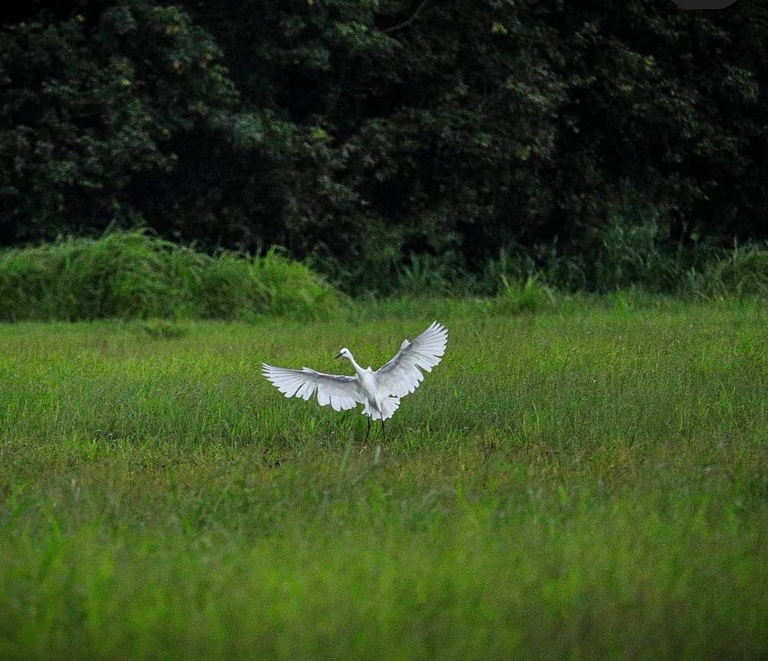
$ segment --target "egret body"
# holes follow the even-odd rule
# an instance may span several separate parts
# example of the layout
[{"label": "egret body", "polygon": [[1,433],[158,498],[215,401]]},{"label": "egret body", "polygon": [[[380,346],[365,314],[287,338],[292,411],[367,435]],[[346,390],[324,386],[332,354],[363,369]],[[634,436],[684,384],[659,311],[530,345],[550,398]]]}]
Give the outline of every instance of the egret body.
[{"label": "egret body", "polygon": [[359,404],[363,405],[363,414],[368,417],[367,440],[372,420],[381,420],[383,433],[385,434],[384,421],[390,418],[399,407],[401,398],[415,390],[424,378],[424,371],[429,372],[442,360],[447,342],[447,329],[437,322],[433,322],[426,330],[413,341],[404,340],[397,354],[379,369],[374,371],[370,366],[364,369],[357,362],[348,347],[342,348],[336,357],[348,359],[355,372],[354,376],[325,374],[306,367],[300,370],[276,367],[262,363],[262,374],[287,397],[300,397],[307,401],[316,394],[318,403],[322,406],[329,405],[336,411],[352,409]]}]

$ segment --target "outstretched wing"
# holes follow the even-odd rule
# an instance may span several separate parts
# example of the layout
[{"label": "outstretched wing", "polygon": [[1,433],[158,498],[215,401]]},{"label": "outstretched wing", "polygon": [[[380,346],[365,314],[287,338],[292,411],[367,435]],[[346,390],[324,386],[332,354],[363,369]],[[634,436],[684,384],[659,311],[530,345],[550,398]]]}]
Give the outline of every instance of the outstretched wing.
[{"label": "outstretched wing", "polygon": [[414,391],[419,385],[424,377],[422,370],[430,372],[441,360],[446,348],[448,333],[444,326],[435,321],[420,335],[412,342],[405,340],[396,356],[380,368],[376,373],[376,381],[386,393],[400,398]]},{"label": "outstretched wing", "polygon": [[365,403],[365,397],[356,377],[325,374],[305,367],[300,370],[275,367],[262,363],[262,374],[287,397],[300,397],[307,401],[317,392],[317,402],[322,406],[331,405],[334,410],[339,411],[353,408],[359,403]]}]

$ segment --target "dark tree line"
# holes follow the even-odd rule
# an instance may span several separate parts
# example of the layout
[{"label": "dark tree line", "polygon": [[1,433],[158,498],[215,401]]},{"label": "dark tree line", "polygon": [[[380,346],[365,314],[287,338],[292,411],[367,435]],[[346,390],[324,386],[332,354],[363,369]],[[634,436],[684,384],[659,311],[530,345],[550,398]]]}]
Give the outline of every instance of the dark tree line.
[{"label": "dark tree line", "polygon": [[406,259],[411,253],[447,254],[471,269],[508,246],[558,245],[561,250],[579,251],[611,223],[654,222],[663,240],[676,244],[768,238],[766,187],[767,174],[768,0],[740,0],[725,11],[682,11],[670,0],[543,2],[536,0],[181,0],[172,4],[138,0],[39,1],[4,9],[0,46],[0,243],[7,245],[142,223],[168,238],[253,251],[274,244],[341,268]]}]

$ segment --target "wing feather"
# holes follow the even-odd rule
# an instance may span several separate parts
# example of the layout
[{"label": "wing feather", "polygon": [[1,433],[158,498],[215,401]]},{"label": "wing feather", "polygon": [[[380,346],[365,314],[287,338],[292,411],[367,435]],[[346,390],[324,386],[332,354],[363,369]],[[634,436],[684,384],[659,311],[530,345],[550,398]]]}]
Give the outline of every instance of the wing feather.
[{"label": "wing feather", "polygon": [[356,376],[329,375],[304,367],[300,370],[276,367],[262,363],[262,374],[287,397],[300,397],[308,402],[316,392],[318,403],[322,406],[331,405],[335,411],[353,409],[357,404],[365,402],[365,397]]},{"label": "wing feather", "polygon": [[423,371],[429,372],[440,362],[444,354],[447,343],[448,333],[444,326],[435,321],[420,335],[412,342],[406,339],[402,344],[399,352],[376,372],[377,383],[390,395],[397,397],[402,397],[414,391],[420,384],[424,377]]}]

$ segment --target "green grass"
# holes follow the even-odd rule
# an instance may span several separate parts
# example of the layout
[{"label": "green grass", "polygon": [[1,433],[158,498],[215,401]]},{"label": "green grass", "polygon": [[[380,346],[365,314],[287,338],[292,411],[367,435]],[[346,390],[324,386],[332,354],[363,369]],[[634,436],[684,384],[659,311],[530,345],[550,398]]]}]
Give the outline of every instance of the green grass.
[{"label": "green grass", "polygon": [[[0,328],[0,659],[438,658],[443,659],[574,658],[759,658],[768,653],[768,381],[767,310],[756,305],[649,303],[628,295],[596,303],[574,302],[536,314],[509,315],[489,301],[429,301],[422,311],[405,301],[361,307],[354,321],[300,323],[274,320],[255,325],[187,321],[182,330],[162,322],[22,323]],[[337,370],[333,355],[347,345],[364,365],[378,365],[434,318],[443,321],[451,333],[446,358],[390,420],[387,445],[381,445],[378,427],[364,447],[365,418],[356,411],[342,413],[283,397],[259,375],[259,362]]]},{"label": "green grass", "polygon": [[156,318],[185,318],[253,321],[265,316],[278,316],[306,320],[328,319],[348,307],[346,298],[303,264],[290,260],[276,248],[256,257],[221,250],[213,256],[163,240],[146,231],[138,230],[129,232],[113,230],[98,239],[74,238],[30,248],[9,248],[0,250],[0,322]]}]

